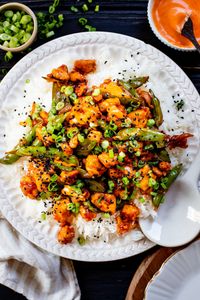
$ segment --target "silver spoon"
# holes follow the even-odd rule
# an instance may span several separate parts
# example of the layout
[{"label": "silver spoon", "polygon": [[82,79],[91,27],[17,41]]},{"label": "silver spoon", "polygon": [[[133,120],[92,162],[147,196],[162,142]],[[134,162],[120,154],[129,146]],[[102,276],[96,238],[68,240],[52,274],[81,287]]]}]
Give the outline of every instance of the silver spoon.
[{"label": "silver spoon", "polygon": [[191,41],[199,53],[200,53],[200,46],[194,34],[193,25],[192,19],[189,16],[188,18],[184,24],[182,29],[181,32],[182,35]]},{"label": "silver spoon", "polygon": [[152,241],[160,245],[170,247],[180,246],[189,242],[199,234],[200,230],[200,195],[197,187],[200,170],[200,152],[198,154],[187,172],[181,177],[176,179],[165,196],[165,202],[161,204],[158,210],[157,215],[154,219],[151,216],[146,219],[140,218],[139,222],[141,229],[146,237]]}]

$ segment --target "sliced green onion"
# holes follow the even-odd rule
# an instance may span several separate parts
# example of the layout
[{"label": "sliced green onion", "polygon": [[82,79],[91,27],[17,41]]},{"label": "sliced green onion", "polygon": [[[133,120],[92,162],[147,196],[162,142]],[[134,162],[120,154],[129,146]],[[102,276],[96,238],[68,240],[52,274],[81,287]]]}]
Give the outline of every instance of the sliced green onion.
[{"label": "sliced green onion", "polygon": [[0,40],[5,41],[7,41],[11,39],[11,36],[7,35],[9,34],[3,33],[1,34],[0,35]]},{"label": "sliced green onion", "polygon": [[74,93],[72,93],[69,97],[74,103],[77,98],[77,95]]},{"label": "sliced green onion", "polygon": [[85,27],[83,27],[89,31],[96,31],[96,28],[90,25],[85,25]]},{"label": "sliced green onion", "polygon": [[25,83],[28,84],[30,83],[30,79],[26,79]]},{"label": "sliced green onion", "polygon": [[148,183],[149,187],[154,187],[157,183],[158,182],[154,179],[153,178],[149,178],[149,179]]},{"label": "sliced green onion", "polygon": [[61,102],[58,102],[56,106],[56,110],[61,110],[64,106],[65,105],[64,102],[60,101]]},{"label": "sliced green onion", "polygon": [[88,7],[87,4],[83,4],[82,9],[85,13],[86,12],[88,11]]},{"label": "sliced green onion", "polygon": [[14,14],[12,10],[8,10],[4,12],[4,16],[7,18],[12,18]]},{"label": "sliced green onion", "polygon": [[75,13],[79,11],[77,7],[73,6],[70,7],[70,8],[72,12],[76,12]]},{"label": "sliced green onion", "polygon": [[142,152],[139,151],[135,152],[135,156],[139,157],[140,155],[141,157],[141,153]]},{"label": "sliced green onion", "polygon": [[95,12],[99,12],[99,5],[96,5],[94,10]]},{"label": "sliced green onion", "polygon": [[109,190],[106,192],[111,193],[112,193],[115,186],[114,182],[112,180],[108,180],[108,184]]},{"label": "sliced green onion", "polygon": [[85,18],[79,18],[78,22],[82,25],[83,25],[83,26],[87,24],[88,20]]},{"label": "sliced green onion", "polygon": [[41,220],[44,221],[46,220],[46,214],[47,213],[43,212],[41,214]]},{"label": "sliced green onion", "polygon": [[126,154],[125,153],[121,151],[118,156],[118,160],[119,162],[123,162],[123,161],[126,156]]},{"label": "sliced green onion", "polygon": [[20,21],[21,24],[26,25],[30,22],[32,21],[32,17],[29,15],[26,15],[22,16],[22,17]]},{"label": "sliced green onion", "polygon": [[59,175],[56,174],[52,175],[50,179],[52,181],[50,182],[54,182],[57,181],[58,177],[58,176]]},{"label": "sliced green onion", "polygon": [[110,149],[109,152],[109,156],[111,159],[114,158],[114,153],[113,149]]},{"label": "sliced green onion", "polygon": [[83,143],[85,139],[83,135],[79,134],[77,136],[80,143]]},{"label": "sliced green onion", "polygon": [[83,236],[79,236],[77,239],[78,243],[82,246],[86,243],[86,241],[84,237]]},{"label": "sliced green onion", "polygon": [[13,54],[9,51],[7,52],[6,53],[4,57],[4,59],[7,63],[8,62],[13,58]]},{"label": "sliced green onion", "polygon": [[52,14],[55,12],[55,7],[56,6],[52,5],[50,6],[49,7],[49,13]]},{"label": "sliced green onion", "polygon": [[48,38],[52,37],[55,33],[54,31],[51,31],[47,33],[46,36]]},{"label": "sliced green onion", "polygon": [[103,149],[107,149],[109,146],[109,142],[107,140],[103,140],[105,141],[102,141],[101,145]]},{"label": "sliced green onion", "polygon": [[142,198],[139,198],[139,202],[144,203],[146,201],[144,197],[140,197]]},{"label": "sliced green onion", "polygon": [[78,203],[70,203],[67,205],[67,209],[71,211],[76,214],[80,213],[79,212],[79,210],[80,204]]},{"label": "sliced green onion", "polygon": [[58,190],[58,186],[56,182],[50,182],[48,186],[48,191],[53,192]]},{"label": "sliced green onion", "polygon": [[129,180],[127,177],[123,177],[122,180],[122,181],[124,185],[128,185],[130,181]]},{"label": "sliced green onion", "polygon": [[109,217],[110,219],[110,214],[108,213],[103,213],[102,217],[103,215],[103,217],[108,219]]},{"label": "sliced green onion", "polygon": [[147,122],[147,126],[150,127],[151,127],[155,125],[155,120],[153,119],[149,119]]}]

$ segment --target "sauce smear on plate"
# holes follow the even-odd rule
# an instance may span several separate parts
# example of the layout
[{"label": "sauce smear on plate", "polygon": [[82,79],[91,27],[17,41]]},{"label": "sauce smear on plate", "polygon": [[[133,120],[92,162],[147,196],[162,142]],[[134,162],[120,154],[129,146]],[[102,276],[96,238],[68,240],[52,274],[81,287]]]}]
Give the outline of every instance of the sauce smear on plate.
[{"label": "sauce smear on plate", "polygon": [[194,28],[194,33],[199,43],[200,41],[200,1],[196,0],[155,0],[153,5],[152,12],[152,16],[156,27],[160,34],[172,44],[179,47],[186,48],[192,48],[194,47],[190,41],[186,38],[181,35],[181,30],[186,20],[190,16],[193,22]]}]

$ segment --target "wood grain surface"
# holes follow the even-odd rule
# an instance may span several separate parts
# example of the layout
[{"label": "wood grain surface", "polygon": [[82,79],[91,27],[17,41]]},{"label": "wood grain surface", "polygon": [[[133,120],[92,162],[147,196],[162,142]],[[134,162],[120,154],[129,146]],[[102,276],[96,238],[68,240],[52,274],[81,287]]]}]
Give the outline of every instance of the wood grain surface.
[{"label": "wood grain surface", "polygon": [[[83,31],[77,20],[81,17],[86,17],[92,25],[96,27],[98,31],[107,31],[120,33],[135,37],[142,40],[147,43],[152,45],[166,54],[178,64],[186,73],[200,92],[200,56],[196,53],[188,53],[177,51],[167,47],[158,40],[152,32],[148,23],[146,10],[148,0],[137,1],[133,0],[111,0],[97,1],[93,0],[94,5],[98,3],[100,7],[99,13],[89,12],[86,14],[81,13],[75,14],[70,11],[70,6],[78,4],[80,6],[84,1],[61,0],[58,8],[57,13],[63,13],[65,17],[65,21],[64,25],[56,34],[54,38],[64,35]],[[100,263],[74,262],[75,267],[82,294],[82,300],[121,300],[125,299],[128,287],[135,272],[144,258],[153,253],[160,248],[156,247],[155,248],[134,257],[114,262]],[[48,7],[54,1],[32,0],[17,0],[30,6],[34,12],[43,11],[48,11]],[[9,299],[16,300],[24,299],[25,298],[0,285],[0,299],[5,300]],[[13,60],[6,64],[3,59],[4,52],[0,52],[0,69],[4,69],[8,70],[19,60],[26,54],[16,54]],[[47,41],[37,40],[31,49],[33,49]],[[15,1],[0,1],[0,5],[5,3]],[[0,79],[4,78],[1,74]]]}]

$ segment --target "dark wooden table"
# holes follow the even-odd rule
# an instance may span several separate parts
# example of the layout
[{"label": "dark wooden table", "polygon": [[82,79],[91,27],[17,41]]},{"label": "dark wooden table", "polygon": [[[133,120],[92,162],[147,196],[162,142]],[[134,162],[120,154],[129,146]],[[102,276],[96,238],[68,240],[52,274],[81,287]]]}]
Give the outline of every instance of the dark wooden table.
[{"label": "dark wooden table", "polygon": [[[65,25],[56,33],[55,37],[78,32],[83,30],[77,22],[78,18],[82,16],[87,17],[91,24],[99,31],[105,31],[121,33],[140,39],[147,43],[152,45],[162,51],[175,61],[183,69],[193,82],[200,93],[200,56],[196,53],[186,53],[173,50],[162,44],[155,36],[152,32],[148,24],[146,11],[147,9],[147,0],[136,1],[132,0],[121,0],[97,1],[93,0],[93,3],[101,4],[99,13],[89,12],[85,15],[80,13],[75,14],[70,11],[71,5],[83,3],[83,1],[79,1],[61,0],[57,12],[65,14]],[[82,294],[82,300],[120,300],[124,299],[131,279],[139,265],[145,257],[156,249],[154,248],[144,253],[127,259],[114,262],[102,263],[94,263],[74,262],[76,271]],[[53,1],[31,0],[24,1],[20,0],[24,3],[30,6],[35,12],[40,11],[47,11],[48,7]],[[24,297],[15,293],[7,288],[0,286],[0,300],[15,299],[24,299]],[[17,54],[11,62],[7,63],[3,62],[3,53],[0,53],[0,69],[5,69],[9,70],[24,54]],[[46,41],[36,41],[32,48],[33,49]],[[0,1],[0,4],[4,4],[6,1]]]}]

